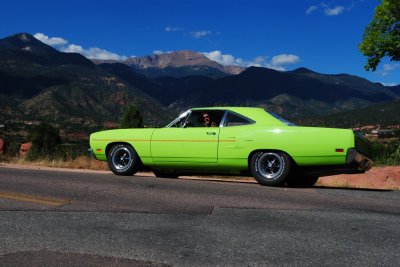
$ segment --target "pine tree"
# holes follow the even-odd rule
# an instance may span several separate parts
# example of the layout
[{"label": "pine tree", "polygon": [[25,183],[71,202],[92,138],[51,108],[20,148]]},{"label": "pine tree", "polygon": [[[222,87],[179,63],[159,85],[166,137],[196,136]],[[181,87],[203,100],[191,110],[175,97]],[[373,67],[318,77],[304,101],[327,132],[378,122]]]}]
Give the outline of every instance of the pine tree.
[{"label": "pine tree", "polygon": [[119,128],[125,129],[126,128],[143,128],[143,119],[139,111],[134,105],[130,104],[125,109],[122,116],[120,123]]}]

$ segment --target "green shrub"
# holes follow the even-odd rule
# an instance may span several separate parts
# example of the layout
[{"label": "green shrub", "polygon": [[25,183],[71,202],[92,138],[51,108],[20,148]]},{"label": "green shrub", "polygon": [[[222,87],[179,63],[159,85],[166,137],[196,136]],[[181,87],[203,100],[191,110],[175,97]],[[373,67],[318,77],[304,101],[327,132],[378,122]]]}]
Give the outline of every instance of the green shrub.
[{"label": "green shrub", "polygon": [[400,164],[400,139],[388,142],[378,142],[378,141],[373,143],[373,156],[375,160],[376,165],[381,166],[399,166]]},{"label": "green shrub", "polygon": [[60,152],[61,138],[58,130],[50,124],[44,122],[34,126],[30,132],[28,138],[32,143],[32,147],[28,154],[27,159],[30,160],[35,160],[41,158],[51,158],[57,156]]},{"label": "green shrub", "polygon": [[19,153],[21,142],[15,141],[8,142],[9,139],[5,138],[4,140],[5,140],[3,153],[0,158],[2,160],[9,160],[9,159],[17,157],[19,154]]}]

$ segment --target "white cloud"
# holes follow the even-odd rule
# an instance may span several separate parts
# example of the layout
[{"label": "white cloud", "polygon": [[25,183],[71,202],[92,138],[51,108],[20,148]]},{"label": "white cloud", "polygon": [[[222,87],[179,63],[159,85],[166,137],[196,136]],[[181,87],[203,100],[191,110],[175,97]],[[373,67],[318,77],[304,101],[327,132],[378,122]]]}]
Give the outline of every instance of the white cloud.
[{"label": "white cloud", "polygon": [[96,47],[90,47],[89,49],[85,49],[81,46],[73,44],[71,44],[66,47],[61,49],[62,52],[73,53],[79,53],[90,59],[111,60],[115,60],[119,61],[128,59],[129,58],[125,56],[121,56],[115,53],[110,52]]},{"label": "white cloud", "polygon": [[386,76],[390,74],[390,72],[391,72],[396,69],[399,68],[400,68],[400,64],[384,64],[382,70],[379,71],[379,72],[382,76]]},{"label": "white cloud", "polygon": [[221,51],[214,51],[210,52],[203,52],[202,54],[204,55],[211,60],[215,61],[223,65],[240,65],[232,55],[228,54],[222,54]]},{"label": "white cloud", "polygon": [[309,15],[320,10],[322,12],[327,16],[336,16],[341,14],[345,11],[347,10],[347,11],[351,10],[354,6],[355,5],[354,1],[353,1],[350,6],[345,7],[343,6],[338,5],[334,7],[332,7],[324,2],[321,2],[317,5],[312,5],[307,8],[305,12],[307,16],[308,15]]},{"label": "white cloud", "polygon": [[167,26],[165,29],[166,32],[172,32],[179,31],[183,30],[183,28],[177,27],[175,27]]},{"label": "white cloud", "polygon": [[312,13],[318,9],[318,6],[313,5],[311,6],[306,10],[306,14],[308,15]]},{"label": "white cloud", "polygon": [[269,67],[270,64],[267,61],[268,57],[264,56],[258,56],[251,61],[247,62],[247,66],[264,67]]},{"label": "white cloud", "polygon": [[274,56],[269,62],[268,57],[264,56],[259,56],[251,60],[244,60],[241,58],[237,58],[232,55],[228,54],[224,54],[220,51],[213,51],[211,52],[205,52],[201,53],[211,60],[215,61],[223,65],[235,65],[245,67],[255,66],[256,67],[264,67],[271,68],[277,70],[284,71],[286,65],[296,64],[301,60],[298,56],[290,54],[282,54]]},{"label": "white cloud", "polygon": [[341,14],[344,10],[345,8],[342,6],[337,6],[333,8],[327,7],[326,9],[325,7],[324,13],[328,16],[335,16]]},{"label": "white cloud", "polygon": [[36,33],[35,35],[34,33],[34,37],[44,43],[51,46],[58,46],[65,45],[69,42],[68,41],[62,38],[58,37],[54,37],[50,38],[46,35],[42,33]]},{"label": "white cloud", "polygon": [[116,60],[118,61],[125,60],[129,57],[119,55],[115,53],[110,52],[106,50],[101,49],[97,47],[91,47],[86,49],[79,45],[71,44],[66,40],[62,38],[58,37],[49,37],[42,33],[35,33],[34,37],[43,42],[63,52],[72,53],[79,53],[90,59],[111,60]]},{"label": "white cloud", "polygon": [[174,52],[172,51],[167,51],[159,50],[155,50],[154,49],[153,54],[157,55],[164,54],[168,54]]},{"label": "white cloud", "polygon": [[209,52],[205,52],[201,53],[211,60],[215,61],[221,64],[222,65],[235,65],[244,67],[257,66],[261,67],[262,66],[266,66],[265,61],[266,63],[266,57],[261,56],[257,57],[253,60],[250,61],[244,60],[241,58],[236,58],[232,55],[228,54],[224,54],[223,55],[221,51],[216,50],[216,51]]},{"label": "white cloud", "polygon": [[298,56],[292,54],[282,54],[272,57],[271,64],[277,66],[281,66],[286,65],[299,63],[300,59]]},{"label": "white cloud", "polygon": [[207,30],[203,30],[203,31],[190,32],[190,34],[191,34],[193,38],[198,39],[202,38],[208,35],[211,35],[212,33],[212,32]]},{"label": "white cloud", "polygon": [[398,83],[394,83],[392,82],[393,83],[388,82],[390,83],[383,82],[379,82],[383,85],[386,86],[391,87],[399,85]]}]

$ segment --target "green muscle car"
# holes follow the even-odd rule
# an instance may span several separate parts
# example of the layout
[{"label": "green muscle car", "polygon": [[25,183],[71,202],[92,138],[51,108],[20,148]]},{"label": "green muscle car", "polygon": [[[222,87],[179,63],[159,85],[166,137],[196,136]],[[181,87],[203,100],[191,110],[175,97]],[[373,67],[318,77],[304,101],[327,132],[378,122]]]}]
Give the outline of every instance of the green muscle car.
[{"label": "green muscle car", "polygon": [[194,108],[186,111],[164,128],[119,129],[97,132],[90,135],[91,150],[96,159],[107,161],[112,172],[118,175],[132,175],[142,169],[151,169],[157,177],[177,177],[181,175],[206,174],[246,175],[251,174],[260,184],[270,186],[290,185],[303,186],[312,186],[320,176],[344,173],[362,173],[370,169],[373,165],[371,158],[371,144],[360,134],[348,129],[309,127],[300,127],[260,108],[238,107],[214,107],[210,108]]}]

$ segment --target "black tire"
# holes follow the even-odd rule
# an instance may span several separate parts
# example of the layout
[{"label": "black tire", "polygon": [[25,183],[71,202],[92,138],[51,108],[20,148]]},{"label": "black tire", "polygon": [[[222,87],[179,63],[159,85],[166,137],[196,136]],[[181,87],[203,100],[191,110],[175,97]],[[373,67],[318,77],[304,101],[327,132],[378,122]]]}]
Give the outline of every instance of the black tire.
[{"label": "black tire", "polygon": [[287,185],[290,187],[295,187],[302,188],[311,187],[316,183],[319,178],[320,177],[312,176],[298,176],[294,175],[288,180]]},{"label": "black tire", "polygon": [[275,152],[262,151],[253,154],[250,160],[250,170],[255,179],[262,185],[271,186],[280,186],[284,184],[288,181],[290,175],[291,167],[291,162],[290,158],[287,154],[280,152]]},{"label": "black tire", "polygon": [[131,145],[124,144],[115,144],[110,150],[107,157],[108,164],[110,169],[114,174],[118,175],[129,176],[134,174],[137,172],[140,162],[139,158],[136,152]]},{"label": "black tire", "polygon": [[159,178],[177,178],[180,176],[176,173],[170,172],[163,172],[157,171],[153,171],[154,175]]}]

